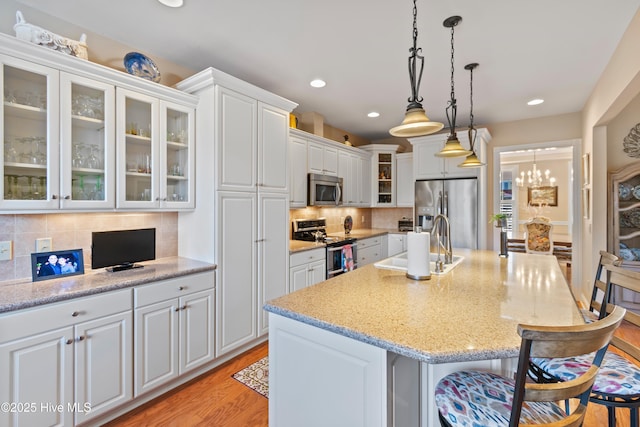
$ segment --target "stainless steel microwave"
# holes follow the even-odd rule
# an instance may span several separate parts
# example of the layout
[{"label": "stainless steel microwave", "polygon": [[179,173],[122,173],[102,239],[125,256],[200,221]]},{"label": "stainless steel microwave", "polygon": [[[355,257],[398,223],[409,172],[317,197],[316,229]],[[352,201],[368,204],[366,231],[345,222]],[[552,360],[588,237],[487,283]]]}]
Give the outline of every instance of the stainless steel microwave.
[{"label": "stainless steel microwave", "polygon": [[343,183],[343,178],[332,176],[310,173],[308,176],[308,206],[337,206],[342,205]]}]

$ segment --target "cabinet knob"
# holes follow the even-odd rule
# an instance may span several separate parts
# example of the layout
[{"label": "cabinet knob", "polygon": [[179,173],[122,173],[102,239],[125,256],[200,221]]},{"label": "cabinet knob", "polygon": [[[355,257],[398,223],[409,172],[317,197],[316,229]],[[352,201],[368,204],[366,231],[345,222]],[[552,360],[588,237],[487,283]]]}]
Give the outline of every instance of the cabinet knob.
[{"label": "cabinet knob", "polygon": [[175,312],[179,312],[180,311],[180,307],[176,307],[174,310]]},{"label": "cabinet knob", "polygon": [[160,197],[156,197],[155,201],[156,199],[156,201],[160,201]]},{"label": "cabinet knob", "polygon": [[80,336],[76,338],[76,342],[77,341],[79,342],[84,340],[85,338],[85,336]]},{"label": "cabinet knob", "polygon": [[179,309],[181,310],[185,310],[188,308],[186,307],[188,306],[184,305]]},{"label": "cabinet knob", "polygon": [[65,343],[68,345],[72,344],[73,342],[73,340],[71,339],[67,339]]},{"label": "cabinet knob", "polygon": [[52,200],[56,200],[58,197],[58,196],[54,194],[51,196]]},{"label": "cabinet knob", "polygon": [[165,197],[160,200],[164,201],[167,201],[167,198]]},{"label": "cabinet knob", "polygon": [[71,313],[72,317],[77,317],[80,313],[81,312],[75,311]]},{"label": "cabinet knob", "polygon": [[71,198],[71,196],[70,195],[66,195],[65,197],[64,195],[64,200],[70,200]]},{"label": "cabinet knob", "polygon": [[182,291],[183,290],[186,288],[183,286],[179,286],[178,290]]}]

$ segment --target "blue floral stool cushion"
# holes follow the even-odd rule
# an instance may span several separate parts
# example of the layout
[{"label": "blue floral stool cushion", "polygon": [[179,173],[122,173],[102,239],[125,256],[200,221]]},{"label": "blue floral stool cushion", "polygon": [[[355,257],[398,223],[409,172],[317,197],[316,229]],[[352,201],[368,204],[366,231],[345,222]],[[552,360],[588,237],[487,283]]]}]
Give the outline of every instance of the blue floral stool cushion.
[{"label": "blue floral stool cushion", "polygon": [[[640,368],[625,358],[615,353],[607,351],[597,376],[591,392],[596,395],[610,395],[622,397],[626,399],[632,399],[640,397]],[[547,359],[543,358],[533,358],[532,362],[548,373],[562,381],[570,380],[580,375],[589,368],[593,356],[586,355],[576,357]]]},{"label": "blue floral stool cushion", "polygon": [[[436,385],[435,396],[436,403],[440,416],[452,426],[475,427],[489,427],[508,426],[511,413],[515,381],[493,373],[473,371],[460,371],[446,376]],[[524,402],[519,423],[531,424],[549,423],[563,419],[567,414],[556,403],[538,402]]]}]

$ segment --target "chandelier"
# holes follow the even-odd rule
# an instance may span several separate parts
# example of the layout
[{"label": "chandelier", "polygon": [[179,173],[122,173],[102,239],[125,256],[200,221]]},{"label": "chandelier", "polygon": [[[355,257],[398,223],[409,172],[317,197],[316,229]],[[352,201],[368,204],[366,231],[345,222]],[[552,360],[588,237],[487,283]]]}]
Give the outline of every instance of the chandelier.
[{"label": "chandelier", "polygon": [[533,160],[533,164],[532,169],[527,171],[528,172],[521,171],[520,176],[515,179],[517,187],[524,187],[526,182],[527,187],[531,187],[534,188],[544,186],[554,186],[556,181],[555,177],[551,177],[551,171],[548,169],[543,172],[537,168],[535,151],[534,150]]},{"label": "chandelier", "polygon": [[419,91],[424,65],[424,56],[420,55],[422,49],[417,47],[417,38],[418,34],[417,23],[417,11],[416,0],[414,0],[413,15],[413,46],[409,49],[410,53],[408,64],[411,89],[412,93],[405,113],[405,117],[402,123],[389,131],[392,136],[399,137],[414,137],[428,135],[436,132],[442,129],[444,125],[441,123],[431,121],[427,116],[421,104],[423,98],[419,96]]}]

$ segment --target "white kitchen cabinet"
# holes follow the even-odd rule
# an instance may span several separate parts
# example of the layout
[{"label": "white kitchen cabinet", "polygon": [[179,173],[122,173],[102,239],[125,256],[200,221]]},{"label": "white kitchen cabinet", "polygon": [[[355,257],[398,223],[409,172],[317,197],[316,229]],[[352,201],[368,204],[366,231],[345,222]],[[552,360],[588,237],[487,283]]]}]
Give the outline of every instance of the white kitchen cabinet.
[{"label": "white kitchen cabinet", "polygon": [[287,254],[289,250],[289,224],[282,219],[288,218],[289,212],[288,196],[278,193],[259,193],[258,202],[259,209],[258,213],[259,223],[258,232],[259,238],[257,243],[258,247],[257,270],[258,304],[255,308],[258,313],[258,335],[264,335],[268,333],[268,313],[261,308],[268,301],[287,294],[289,290],[288,278],[288,257],[283,260],[282,253]]},{"label": "white kitchen cabinet", "polygon": [[370,189],[371,195],[371,207],[396,207],[396,163],[395,158],[398,145],[380,144],[369,144],[360,148],[372,153],[371,164],[371,185]]},{"label": "white kitchen cabinet", "polygon": [[116,93],[116,108],[117,112],[116,133],[118,160],[118,191],[117,208],[160,209],[194,208],[194,172],[193,163],[195,150],[193,150],[195,110],[181,105],[130,90],[117,88]]},{"label": "white kitchen cabinet", "polygon": [[134,289],[135,330],[134,335],[135,348],[134,367],[134,391],[136,397],[165,383],[214,358],[214,289],[215,279],[213,273],[200,273],[138,287]]},{"label": "white kitchen cabinet", "polygon": [[386,244],[383,252],[382,243],[382,235],[369,238],[357,240],[357,266],[362,267],[368,264],[377,262],[387,257],[383,256],[387,253]]},{"label": "white kitchen cabinet", "polygon": [[415,180],[413,176],[413,153],[401,153],[396,155],[396,169],[397,173],[396,186],[396,206],[401,207],[414,207]]},{"label": "white kitchen cabinet", "polygon": [[288,289],[289,183],[289,114],[296,104],[213,68],[209,68],[177,84],[178,89],[199,95],[196,125],[198,156],[196,160],[197,181],[205,185],[197,185],[197,197],[203,200],[196,211],[182,215],[178,222],[182,234],[199,236],[198,242],[179,243],[179,255],[217,264],[216,309],[216,357],[249,344],[260,337],[267,324],[262,315],[262,300],[280,295]]},{"label": "white kitchen cabinet", "polygon": [[[0,316],[0,328],[3,332],[0,342],[0,364],[4,381],[0,382],[0,401],[37,405],[33,411],[0,412],[0,424],[4,426],[33,425],[51,425],[72,426],[96,417],[132,399],[132,321],[131,290],[122,290],[100,295],[18,311]],[[50,405],[44,411],[40,404]],[[52,409],[58,407],[63,410]]]},{"label": "white kitchen cabinet", "polygon": [[325,280],[326,274],[326,249],[316,249],[294,253],[290,255],[290,266],[289,275],[290,291],[293,292],[315,284]]},{"label": "white kitchen cabinet", "polygon": [[342,194],[343,206],[353,206],[357,205],[359,198],[357,194],[358,186],[355,174],[357,170],[354,174],[354,163],[353,165],[354,156],[350,153],[343,150],[338,151],[338,176],[343,178],[343,192]]},{"label": "white kitchen cabinet", "polygon": [[[193,208],[192,151],[184,148],[193,144],[193,110],[197,99],[191,95],[90,62],[49,50],[0,34],[0,82],[5,97],[0,106],[0,132],[3,136],[0,163],[2,179],[0,183],[0,209],[25,212],[69,210],[84,211],[114,210],[123,207],[119,201],[131,202],[124,208],[153,209]],[[159,119],[160,135],[154,134],[153,144],[164,144],[165,151],[159,152],[150,161],[167,169],[157,179],[164,180],[155,189],[156,205],[133,203],[127,197],[124,183],[117,189],[115,182],[136,181],[128,187],[136,197],[145,197],[152,192],[147,175],[137,171],[139,157],[135,155],[136,173],[119,176],[117,167],[124,171],[128,163],[120,159],[116,165],[116,150],[117,126],[126,129],[127,123],[116,124],[115,89],[131,91],[168,102],[169,112]],[[169,135],[178,135],[171,120],[186,108],[191,120],[182,128],[188,135],[185,143],[170,139]],[[144,154],[151,137],[130,140],[138,144],[134,152]],[[130,122],[151,135],[150,121],[142,115],[143,121]]]},{"label": "white kitchen cabinet", "polygon": [[308,172],[312,173],[336,176],[338,175],[338,149],[328,144],[315,141],[308,141]]},{"label": "white kitchen cabinet", "polygon": [[289,139],[290,173],[290,208],[303,208],[307,206],[307,140],[291,135]]},{"label": "white kitchen cabinet", "polygon": [[[438,134],[420,137],[410,138],[409,141],[413,146],[413,154],[414,176],[416,180],[423,179],[434,179],[468,177],[479,177],[479,175],[485,168],[459,168],[458,165],[464,161],[464,157],[443,158],[435,156],[444,146],[447,138],[446,134]],[[486,128],[480,128],[477,132],[475,151],[479,159],[486,163],[486,145],[491,138]],[[457,135],[463,147],[469,148],[469,140],[467,132],[458,132]]]},{"label": "white kitchen cabinet", "polygon": [[390,257],[406,251],[407,249],[407,238],[406,234],[388,233],[388,257]]}]

